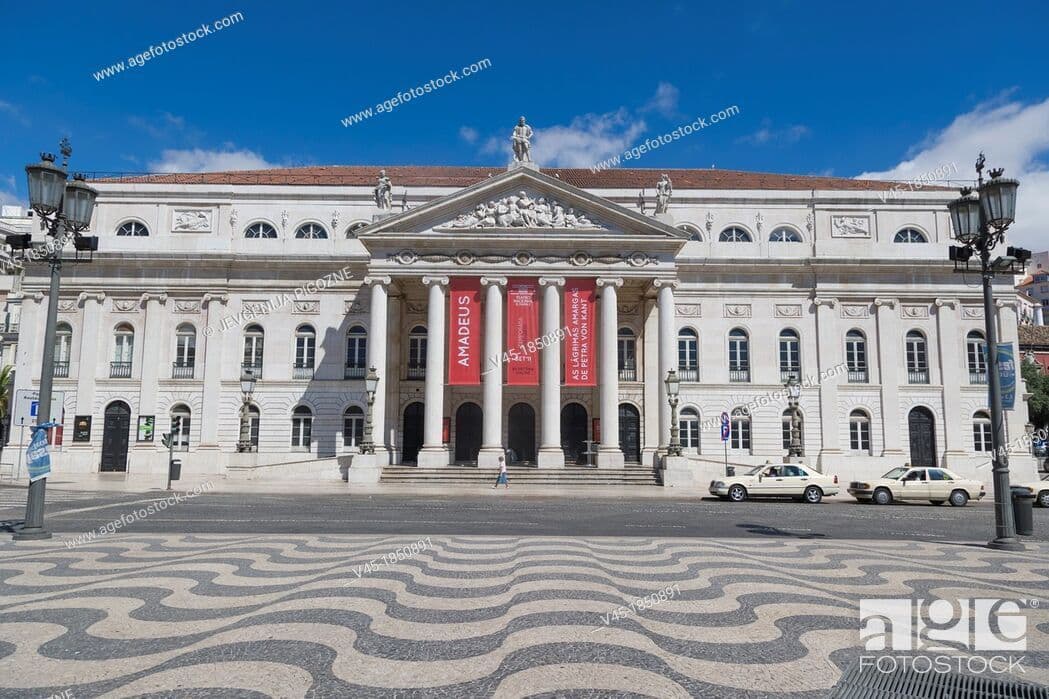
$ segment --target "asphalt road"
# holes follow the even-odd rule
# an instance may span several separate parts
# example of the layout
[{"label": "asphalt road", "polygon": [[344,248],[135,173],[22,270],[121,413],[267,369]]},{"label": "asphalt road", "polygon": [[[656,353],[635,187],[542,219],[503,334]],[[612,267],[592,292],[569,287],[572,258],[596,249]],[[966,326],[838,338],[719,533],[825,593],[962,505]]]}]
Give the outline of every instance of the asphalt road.
[{"label": "asphalt road", "polygon": [[[130,533],[431,534],[545,536],[744,537],[768,537],[860,539],[901,539],[986,542],[994,532],[993,506],[988,500],[961,508],[923,504],[872,505],[840,500],[813,505],[789,501],[750,501],[736,504],[707,498],[588,498],[584,496],[541,497],[517,495],[501,489],[485,496],[332,494],[264,494],[220,493],[199,495],[144,516],[134,514],[167,496],[156,493],[50,493],[45,525],[53,531],[73,535],[99,529],[124,516],[119,532]],[[13,489],[0,489],[0,529],[9,531],[20,523],[25,511]],[[1036,540],[1049,541],[1049,510],[1034,508]]]}]

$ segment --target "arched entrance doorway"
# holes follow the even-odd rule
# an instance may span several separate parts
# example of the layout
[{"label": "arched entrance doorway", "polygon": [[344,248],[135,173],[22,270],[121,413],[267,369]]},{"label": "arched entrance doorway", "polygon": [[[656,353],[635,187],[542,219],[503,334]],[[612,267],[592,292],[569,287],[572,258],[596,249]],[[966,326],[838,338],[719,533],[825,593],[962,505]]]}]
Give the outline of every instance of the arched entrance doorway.
[{"label": "arched entrance doorway", "polygon": [[640,414],[636,407],[627,403],[619,404],[619,445],[624,454],[624,458],[627,463],[640,463],[641,459],[640,434]]},{"label": "arched entrance doorway", "polygon": [[482,437],[482,424],[483,414],[481,409],[476,403],[466,402],[459,406],[455,415],[455,459],[456,463],[471,462],[476,462],[481,445]]},{"label": "arched entrance doorway", "polygon": [[561,430],[562,448],[564,452],[566,464],[586,464],[586,443],[589,435],[588,424],[588,414],[586,408],[578,403],[567,403],[561,411]]},{"label": "arched entrance doorway", "polygon": [[517,403],[510,408],[508,415],[508,447],[510,451],[510,462],[515,463],[534,463],[536,459],[536,442],[535,413],[533,408],[527,403]]},{"label": "arched entrance doorway", "polygon": [[102,454],[100,470],[104,472],[126,472],[130,425],[131,410],[127,403],[120,401],[114,401],[105,408],[102,447]]},{"label": "arched entrance doorway", "polygon": [[413,463],[417,462],[418,453],[422,446],[423,442],[424,408],[424,404],[420,402],[414,402],[405,407],[403,418],[403,444],[401,462],[406,463]]},{"label": "arched entrance doorway", "polygon": [[916,407],[910,411],[908,421],[911,458],[910,462],[912,467],[936,467],[936,451],[934,427],[934,415],[925,407]]}]

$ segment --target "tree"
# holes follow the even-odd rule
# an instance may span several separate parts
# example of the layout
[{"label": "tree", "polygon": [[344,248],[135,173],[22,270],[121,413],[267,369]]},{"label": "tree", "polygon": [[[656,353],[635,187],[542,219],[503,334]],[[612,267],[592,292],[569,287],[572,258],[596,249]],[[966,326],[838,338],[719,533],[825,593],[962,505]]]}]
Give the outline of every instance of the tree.
[{"label": "tree", "polygon": [[1037,363],[1024,361],[1022,365],[1022,375],[1030,395],[1028,402],[1029,420],[1035,425],[1036,429],[1043,429],[1049,427],[1049,374],[1042,370],[1041,366]]},{"label": "tree", "polygon": [[0,455],[7,440],[8,425],[10,417],[11,392],[14,384],[14,367],[11,365],[6,365],[0,371]]}]

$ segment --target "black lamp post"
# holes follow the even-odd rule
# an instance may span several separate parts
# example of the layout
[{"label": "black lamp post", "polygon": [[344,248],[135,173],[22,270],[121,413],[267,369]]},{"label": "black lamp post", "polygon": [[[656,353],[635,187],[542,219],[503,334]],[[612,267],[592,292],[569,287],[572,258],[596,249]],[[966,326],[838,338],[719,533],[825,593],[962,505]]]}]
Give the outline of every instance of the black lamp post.
[{"label": "black lamp post", "polygon": [[367,411],[363,438],[360,448],[360,454],[375,454],[375,445],[373,439],[373,407],[376,393],[378,389],[379,379],[374,366],[369,368],[368,372],[365,379],[365,384],[367,395]]},{"label": "black lamp post", "polygon": [[800,458],[803,454],[803,448],[801,442],[801,425],[799,404],[801,391],[801,385],[796,377],[791,376],[785,385],[788,399],[788,404],[790,416],[788,458]]},{"label": "black lamp post", "polygon": [[256,386],[257,379],[254,370],[245,370],[242,374],[241,380],[242,398],[242,404],[240,414],[240,431],[237,446],[237,452],[250,452],[254,450],[251,438],[251,431],[250,408],[251,397]]},{"label": "black lamp post", "polygon": [[[996,536],[987,544],[990,548],[1016,551],[1024,548],[1016,536],[1009,480],[1008,458],[997,351],[998,338],[992,286],[993,278],[999,274],[1012,275],[1022,272],[1031,253],[1021,248],[1008,247],[1006,256],[991,259],[992,250],[1004,240],[1005,233],[1014,220],[1018,180],[1002,178],[1003,169],[990,170],[990,180],[983,179],[985,157],[981,152],[975,165],[978,176],[978,189],[962,188],[961,197],[948,204],[956,239],[962,245],[950,247],[950,258],[957,272],[977,271],[981,274],[988,361],[988,379],[992,426],[992,464]],[[979,267],[970,269],[970,259],[975,255],[979,258]]]},{"label": "black lamp post", "polygon": [[680,440],[680,432],[677,415],[677,411],[680,381],[676,370],[672,369],[668,371],[665,383],[667,396],[671,411],[670,422],[670,442],[668,446],[667,455],[672,457],[681,456],[683,452]]},{"label": "black lamp post", "polygon": [[[23,262],[46,261],[50,266],[50,282],[42,359],[37,426],[50,422],[54,365],[54,353],[63,249],[71,239],[77,254],[71,262],[90,261],[80,257],[79,252],[95,252],[98,246],[98,238],[80,235],[89,227],[97,194],[96,190],[86,184],[82,175],[74,175],[73,182],[68,183],[67,164],[72,151],[67,138],[60,143],[63,160],[61,167],[56,165],[54,155],[42,152],[40,164],[26,166],[30,204],[45,226],[49,240],[34,247],[30,235],[9,235],[6,240],[13,250],[20,251]],[[13,533],[14,540],[34,540],[51,538],[51,533],[43,527],[46,478],[40,478],[29,485],[24,526]]]}]

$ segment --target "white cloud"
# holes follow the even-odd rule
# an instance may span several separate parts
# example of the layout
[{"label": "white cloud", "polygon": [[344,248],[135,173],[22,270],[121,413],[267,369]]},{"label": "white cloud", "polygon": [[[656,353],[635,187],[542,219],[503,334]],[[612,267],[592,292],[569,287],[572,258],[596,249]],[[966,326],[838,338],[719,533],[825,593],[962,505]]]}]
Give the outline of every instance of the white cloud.
[{"label": "white cloud", "polygon": [[660,82],[654,95],[645,106],[644,111],[655,111],[669,118],[674,117],[677,113],[680,92],[678,88],[672,84],[667,82]]},{"label": "white cloud", "polygon": [[16,183],[15,176],[0,176],[0,206],[5,206],[9,205],[27,207],[27,202],[19,197],[16,193]]},{"label": "white cloud", "polygon": [[459,130],[459,136],[466,142],[472,144],[478,141],[479,135],[477,130],[468,126],[462,126]]},{"label": "white cloud", "polygon": [[8,115],[13,119],[17,121],[24,126],[30,126],[30,121],[25,116],[20,108],[17,106],[8,102],[0,100],[0,113],[4,113]]},{"label": "white cloud", "polygon": [[810,129],[803,125],[788,125],[779,129],[773,128],[771,120],[766,118],[762,120],[762,127],[753,133],[737,139],[737,143],[749,143],[756,146],[767,145],[790,145],[797,142],[810,134]]},{"label": "white cloud", "polygon": [[278,166],[267,161],[261,155],[246,149],[237,150],[230,144],[226,144],[222,150],[188,149],[183,150],[173,149],[163,150],[159,160],[148,162],[148,167],[151,172],[170,173],[179,173],[266,169]]},{"label": "white cloud", "polygon": [[1029,104],[996,100],[979,105],[973,110],[956,117],[945,129],[932,135],[910,150],[907,158],[888,170],[862,173],[856,177],[869,179],[907,180],[942,167],[956,165],[959,173],[950,176],[957,179],[975,179],[972,164],[981,150],[986,154],[988,167],[1005,167],[1005,176],[1020,179],[1016,220],[1009,234],[1011,242],[1040,251],[1049,247],[1046,227],[1049,222],[1049,171],[1044,160],[1049,153],[1049,98],[1041,102]]}]

